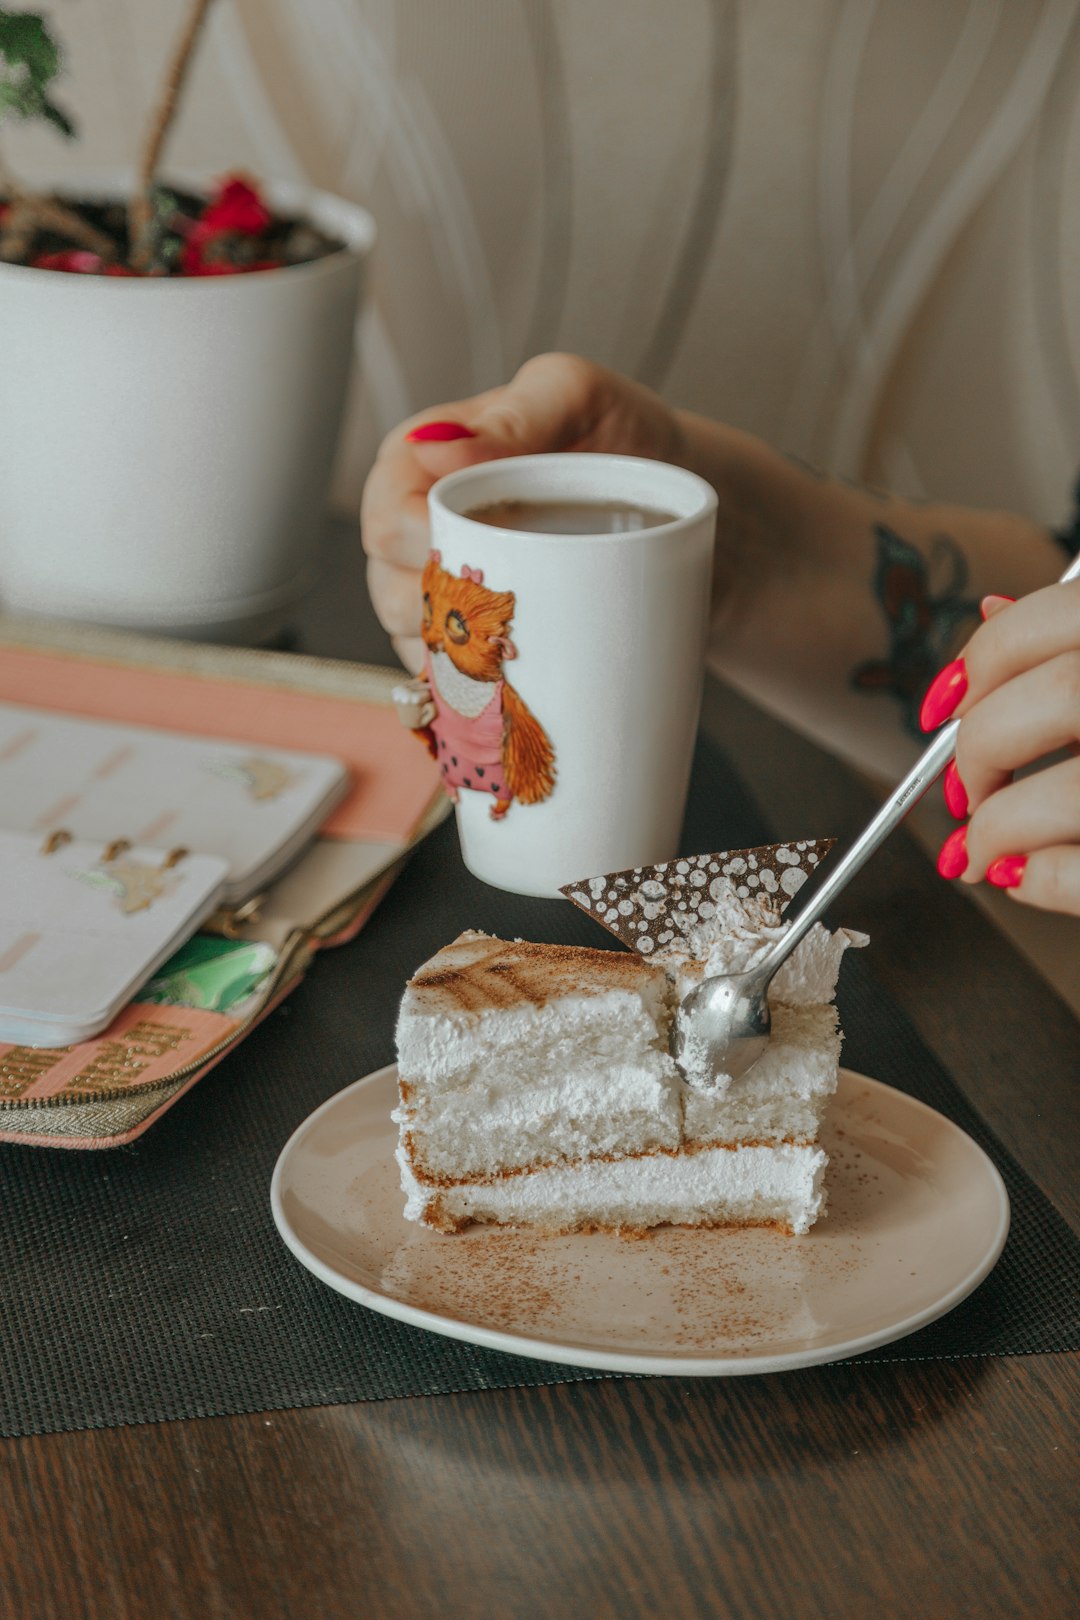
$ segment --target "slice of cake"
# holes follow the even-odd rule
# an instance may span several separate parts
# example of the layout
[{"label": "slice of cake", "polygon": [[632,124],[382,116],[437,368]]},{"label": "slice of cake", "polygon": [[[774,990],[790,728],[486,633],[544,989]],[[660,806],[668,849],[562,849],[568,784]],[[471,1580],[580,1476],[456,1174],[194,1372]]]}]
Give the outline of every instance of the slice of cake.
[{"label": "slice of cake", "polygon": [[679,1148],[682,1110],[666,1045],[669,986],[664,971],[628,953],[503,941],[467,931],[420,968],[407,987],[400,1011],[397,1033],[403,1150],[418,1174],[432,1187],[497,1178],[550,1163],[607,1158]]},{"label": "slice of cake", "polygon": [[[780,907],[827,846],[801,845],[793,862],[776,861],[777,846],[608,876],[567,892],[636,949],[630,953],[504,941],[466,932],[420,968],[406,989],[398,1021],[400,1162],[408,1218],[451,1232],[473,1221],[532,1225],[550,1232],[595,1228],[641,1229],[660,1224],[773,1224],[804,1233],[823,1208],[826,1155],[816,1142],[821,1113],[837,1082],[840,1037],[832,999],[841,955],[855,936],[815,928],[774,982],[772,1042],[762,1060],[743,1078],[706,1089],[685,1083],[669,1053],[671,1024],[678,1001],[702,974],[747,966],[783,929]],[[752,888],[724,866],[749,858],[759,881]]]}]

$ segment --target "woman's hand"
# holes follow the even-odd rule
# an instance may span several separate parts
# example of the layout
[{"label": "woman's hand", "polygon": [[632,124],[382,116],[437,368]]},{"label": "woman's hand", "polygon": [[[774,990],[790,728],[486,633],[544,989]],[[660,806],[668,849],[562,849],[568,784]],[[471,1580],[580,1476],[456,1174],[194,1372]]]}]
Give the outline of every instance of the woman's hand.
[{"label": "woman's hand", "polygon": [[551,451],[603,451],[684,463],[687,449],[678,417],[656,394],[618,374],[571,355],[547,354],[528,361],[508,384],[469,399],[429,410],[395,428],[384,441],[365,486],[361,511],[362,541],[368,556],[368,584],[373,604],[401,659],[414,672],[421,667],[420,616],[420,575],[429,547],[427,492],[437,479],[458,468],[504,456]]},{"label": "woman's hand", "polygon": [[[697,473],[712,485],[719,500],[711,627],[710,664],[733,684],[860,767],[886,776],[902,774],[910,765],[910,738],[877,686],[853,690],[852,671],[880,665],[891,680],[890,627],[874,594],[883,535],[929,558],[943,543],[961,555],[976,591],[996,585],[1021,597],[1008,637],[994,620],[972,642],[972,685],[962,713],[1027,666],[1012,670],[993,649],[1039,613],[1037,591],[1060,570],[1060,550],[1050,531],[1015,515],[933,504],[912,504],[808,471],[747,432],[665,404],[654,392],[611,371],[573,355],[547,354],[528,361],[509,383],[480,395],[425,411],[391,431],[382,445],[364,491],[361,520],[371,599],[404,664],[415,673],[422,667],[420,572],[430,549],[427,492],[437,479],[462,467],[509,455],[570,450],[636,455],[669,462]],[[969,877],[976,880],[999,854],[1033,855],[1036,845],[1001,844],[983,830],[996,824],[981,799],[1008,783],[1013,764],[1004,763],[976,798]],[[1060,899],[1041,899],[1048,858],[1033,862],[1017,896],[1036,904],[1063,904]],[[1019,783],[994,806],[994,817],[1021,798]],[[958,688],[932,724],[939,724],[964,696]],[[961,764],[980,727],[972,722],[961,750]],[[973,754],[971,792],[984,775]],[[1057,790],[1060,777],[1044,771],[1045,788]],[[919,639],[903,656],[922,655]],[[1069,646],[1080,659],[1080,634]],[[1053,656],[1047,651],[1031,657],[1036,664]],[[1076,828],[1066,844],[1080,843]]]},{"label": "woman's hand", "polygon": [[[1000,597],[983,604],[988,617],[959,658],[938,676],[923,706],[924,727],[935,727],[952,712],[961,718],[955,764],[945,785],[952,813],[971,819],[947,840],[938,864],[943,875],[974,883],[985,878],[1036,908],[1080,914],[1080,581],[1046,587],[1012,604]],[[1014,781],[1014,773],[1055,755],[1044,767]]]}]

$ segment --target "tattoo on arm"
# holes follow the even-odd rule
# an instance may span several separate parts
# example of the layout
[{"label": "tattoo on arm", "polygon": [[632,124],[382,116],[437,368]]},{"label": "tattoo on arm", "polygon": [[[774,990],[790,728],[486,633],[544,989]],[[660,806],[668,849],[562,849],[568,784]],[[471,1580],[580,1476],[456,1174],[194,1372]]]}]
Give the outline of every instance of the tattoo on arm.
[{"label": "tattoo on arm", "polygon": [[918,719],[921,700],[930,682],[948,658],[958,628],[978,616],[978,600],[965,594],[969,576],[965,557],[954,539],[944,534],[934,537],[928,559],[889,527],[879,523],[873,527],[877,551],[872,590],[885,616],[890,641],[885,657],[860,664],[852,671],[852,684],[858,691],[887,693],[900,703],[905,729],[921,737]]}]

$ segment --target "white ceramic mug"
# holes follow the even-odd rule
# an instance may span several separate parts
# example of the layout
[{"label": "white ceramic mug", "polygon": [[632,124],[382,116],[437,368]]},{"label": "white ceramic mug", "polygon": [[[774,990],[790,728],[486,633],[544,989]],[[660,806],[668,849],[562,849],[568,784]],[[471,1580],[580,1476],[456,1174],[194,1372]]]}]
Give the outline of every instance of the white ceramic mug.
[{"label": "white ceramic mug", "polygon": [[[556,896],[561,885],[600,873],[664,861],[677,853],[698,719],[709,614],[716,508],[713,488],[692,473],[652,460],[595,454],[553,454],[498,460],[464,469],[439,481],[429,494],[433,555],[425,573],[427,671],[436,712],[432,727],[444,781],[457,798],[457,821],[464,860],[474,874],[497,887],[529,895]],[[676,515],[669,523],[627,532],[575,535],[502,528],[468,517],[469,510],[505,500],[579,502],[617,501]]]}]

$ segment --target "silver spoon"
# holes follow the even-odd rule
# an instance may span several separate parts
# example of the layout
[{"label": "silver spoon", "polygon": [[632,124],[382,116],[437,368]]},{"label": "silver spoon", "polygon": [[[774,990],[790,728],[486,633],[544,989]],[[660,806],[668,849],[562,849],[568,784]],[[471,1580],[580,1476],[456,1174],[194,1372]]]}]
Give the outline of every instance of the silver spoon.
[{"label": "silver spoon", "polygon": [[[768,1044],[772,1027],[768,991],[775,973],[844,888],[932,784],[953,756],[959,720],[951,720],[937,731],[927,749],[848,850],[827,872],[778,942],[757,965],[743,973],[708,977],[685,997],[676,1013],[672,1035],[672,1054],[685,1079],[694,1086],[713,1087],[722,1077],[740,1078],[759,1060]],[[1080,578],[1080,554],[1062,574],[1061,583]]]}]

